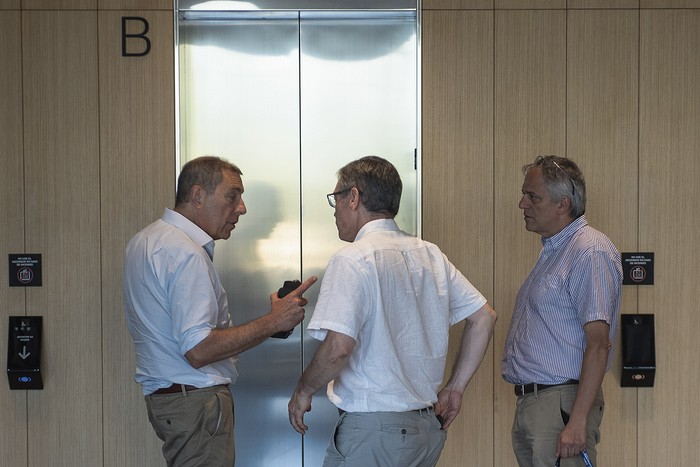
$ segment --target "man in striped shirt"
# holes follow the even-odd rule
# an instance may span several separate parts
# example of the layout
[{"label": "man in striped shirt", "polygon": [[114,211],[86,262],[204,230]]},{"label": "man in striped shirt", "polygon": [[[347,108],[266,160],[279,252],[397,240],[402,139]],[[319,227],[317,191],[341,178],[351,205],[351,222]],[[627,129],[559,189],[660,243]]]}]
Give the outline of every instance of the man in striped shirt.
[{"label": "man in striped shirt", "polygon": [[515,418],[512,429],[512,439],[515,455],[520,466],[551,467],[561,458],[561,467],[584,465],[586,455],[595,466],[596,458],[596,445],[600,438],[599,429],[604,407],[601,385],[605,373],[610,367],[618,324],[622,277],[621,258],[614,245],[605,235],[589,226],[584,215],[586,199],[584,176],[572,160],[556,156],[538,156],[534,162],[523,167],[525,177],[519,206],[523,211],[526,229],[541,235],[543,248],[535,265],[518,293],[502,360],[502,375],[505,381],[514,384],[517,397]]}]

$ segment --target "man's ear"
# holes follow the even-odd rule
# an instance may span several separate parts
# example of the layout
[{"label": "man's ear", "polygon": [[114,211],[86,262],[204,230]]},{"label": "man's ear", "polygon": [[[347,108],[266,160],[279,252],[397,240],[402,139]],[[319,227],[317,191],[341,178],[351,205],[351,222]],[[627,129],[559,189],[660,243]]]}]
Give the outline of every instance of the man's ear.
[{"label": "man's ear", "polygon": [[565,196],[559,203],[559,207],[558,209],[561,214],[568,214],[571,210],[571,199],[567,196]]},{"label": "man's ear", "polygon": [[352,209],[356,209],[360,206],[361,200],[360,192],[359,191],[356,187],[352,187],[350,191],[350,195],[349,204]]},{"label": "man's ear", "polygon": [[190,191],[190,201],[194,207],[200,207],[202,203],[204,197],[206,193],[204,189],[199,185],[194,185]]}]

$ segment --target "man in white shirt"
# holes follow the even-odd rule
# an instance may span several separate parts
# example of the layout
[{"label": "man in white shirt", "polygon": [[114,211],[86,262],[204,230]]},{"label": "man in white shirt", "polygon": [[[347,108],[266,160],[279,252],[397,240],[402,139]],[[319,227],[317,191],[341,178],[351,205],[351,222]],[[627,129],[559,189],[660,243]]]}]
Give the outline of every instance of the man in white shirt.
[{"label": "man in white shirt", "polygon": [[[493,331],[496,315],[484,298],[454,266],[436,246],[399,230],[393,218],[398,212],[402,188],[400,176],[392,164],[377,156],[366,156],[340,169],[334,192],[328,195],[329,204],[335,208],[335,219],[340,239],[352,243],[331,257],[325,273],[318,301],[307,331],[313,337],[322,341],[309,366],[304,372],[288,405],[290,422],[297,432],[305,433],[304,414],[311,409],[312,395],[326,384],[329,399],[338,407],[341,414],[325,457],[324,466],[358,465],[388,467],[435,466],[445,443],[447,429],[459,412],[465,388],[481,362]],[[447,355],[449,327],[462,321],[466,321],[458,358],[446,386],[438,392],[443,376]]]},{"label": "man in white shirt", "polygon": [[300,295],[317,280],[312,276],[293,292],[280,300],[274,292],[271,296],[271,311],[259,318],[240,326],[233,326],[228,309],[228,300],[213,264],[214,241],[229,238],[240,216],[247,212],[242,197],[244,189],[239,168],[223,159],[207,156],[186,163],[179,176],[175,210],[166,209],[162,217],[135,235],[126,248],[123,281],[124,301],[128,327],[134,341],[136,356],[136,381],[142,386],[150,421],[158,437],[164,441],[163,453],[169,466],[233,466],[235,461],[233,433],[233,400],[228,386],[238,378],[234,360],[238,354],[259,344],[277,332],[292,329],[303,319],[306,300]]}]

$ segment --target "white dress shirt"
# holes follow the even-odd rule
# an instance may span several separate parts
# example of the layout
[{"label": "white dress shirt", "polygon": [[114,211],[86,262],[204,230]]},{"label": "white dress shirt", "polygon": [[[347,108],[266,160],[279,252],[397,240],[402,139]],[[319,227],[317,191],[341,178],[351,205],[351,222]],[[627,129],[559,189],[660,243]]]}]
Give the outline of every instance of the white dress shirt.
[{"label": "white dress shirt", "polygon": [[400,231],[393,219],[380,219],[368,223],[361,229],[353,243],[337,252],[330,260],[322,282],[319,298],[307,330],[312,337],[323,341],[329,329],[355,338],[356,345],[347,365],[328,387],[328,396],[337,407],[350,412],[405,411],[426,407],[436,402],[445,367],[448,345],[449,328],[482,307],[487,301],[450,262],[437,246]]},{"label": "white dress shirt", "polygon": [[136,382],[142,385],[144,395],[175,383],[204,387],[235,382],[237,375],[234,359],[227,359],[194,369],[183,355],[208,336],[212,329],[231,327],[227,297],[212,263],[214,240],[190,220],[174,211],[166,209],[162,217],[135,235],[126,247],[123,282],[124,300],[127,322],[136,349]]}]

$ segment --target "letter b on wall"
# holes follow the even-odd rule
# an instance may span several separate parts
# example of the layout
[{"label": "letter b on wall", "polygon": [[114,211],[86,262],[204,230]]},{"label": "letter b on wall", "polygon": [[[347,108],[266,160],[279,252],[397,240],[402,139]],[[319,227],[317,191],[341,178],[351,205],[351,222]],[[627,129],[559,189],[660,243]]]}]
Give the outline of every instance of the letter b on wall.
[{"label": "letter b on wall", "polygon": [[147,35],[149,28],[149,23],[144,17],[122,17],[122,56],[145,56],[150,52],[151,46],[151,42]]}]

